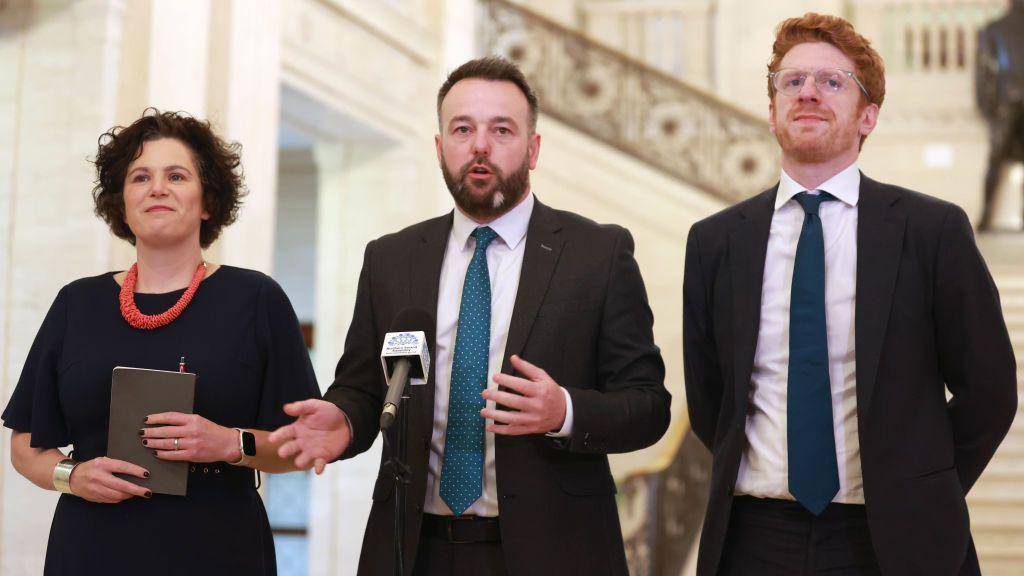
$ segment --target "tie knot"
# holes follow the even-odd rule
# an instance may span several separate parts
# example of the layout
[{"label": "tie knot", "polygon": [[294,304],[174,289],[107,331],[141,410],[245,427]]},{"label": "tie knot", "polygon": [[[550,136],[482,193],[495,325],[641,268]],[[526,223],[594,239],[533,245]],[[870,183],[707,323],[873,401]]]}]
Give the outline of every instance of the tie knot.
[{"label": "tie knot", "polygon": [[813,214],[817,216],[821,202],[833,200],[836,198],[825,191],[819,191],[820,193],[816,195],[805,192],[798,193],[795,197],[796,201],[801,205],[806,214]]},{"label": "tie knot", "polygon": [[490,243],[497,238],[498,234],[494,230],[486,226],[479,227],[474,230],[471,235],[476,239],[476,250],[486,250]]}]

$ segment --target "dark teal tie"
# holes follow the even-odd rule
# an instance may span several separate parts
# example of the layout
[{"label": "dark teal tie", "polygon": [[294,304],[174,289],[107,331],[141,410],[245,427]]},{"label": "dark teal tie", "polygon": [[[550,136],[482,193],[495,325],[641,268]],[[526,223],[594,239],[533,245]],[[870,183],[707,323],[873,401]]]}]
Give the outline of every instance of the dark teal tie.
[{"label": "dark teal tie", "polygon": [[824,244],[819,209],[821,202],[835,199],[825,191],[815,196],[803,191],[794,197],[806,212],[795,256],[791,294],[787,421],[790,493],[810,512],[819,516],[839,491],[839,482],[832,409],[826,322]]},{"label": "dark teal tie", "polygon": [[491,295],[486,250],[497,235],[490,227],[479,227],[472,234],[476,239],[476,247],[465,277],[460,308],[450,383],[449,405],[441,479],[440,496],[455,515],[460,515],[481,496],[484,462],[484,420],[479,414],[486,404],[481,394],[487,384],[490,336]]}]

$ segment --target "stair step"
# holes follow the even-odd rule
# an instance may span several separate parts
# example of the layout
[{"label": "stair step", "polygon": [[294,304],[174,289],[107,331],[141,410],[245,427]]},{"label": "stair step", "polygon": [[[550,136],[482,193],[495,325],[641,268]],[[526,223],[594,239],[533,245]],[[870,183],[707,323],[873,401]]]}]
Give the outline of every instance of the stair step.
[{"label": "stair step", "polygon": [[1024,560],[1024,531],[1001,528],[972,527],[972,535],[974,538],[976,546],[979,550],[979,554],[983,554],[989,550],[1014,550],[1020,559]]},{"label": "stair step", "polygon": [[1015,419],[1009,431],[996,452],[997,457],[1004,452],[1020,453],[1024,452],[1024,420]]},{"label": "stair step", "polygon": [[978,482],[983,482],[989,479],[1009,476],[1015,478],[1022,483],[1024,489],[1024,475],[1018,471],[1024,458],[1024,443],[1017,437],[1008,435],[982,474]]},{"label": "stair step", "polygon": [[1024,467],[1024,454],[999,451],[989,464],[978,481],[983,482],[991,478],[1015,478],[1022,483],[1022,487],[1024,487],[1024,472],[1021,472],[1021,468]]},{"label": "stair step", "polygon": [[[990,543],[975,540],[975,544],[979,555],[983,558],[982,565],[985,566],[984,559],[992,560],[999,559],[1024,561],[1024,548],[1014,544]],[[1024,567],[1024,563],[1018,566]],[[982,572],[987,575],[987,571]]]},{"label": "stair step", "polygon": [[998,287],[1006,286],[1016,288],[1024,289],[1024,268],[1017,266],[995,266],[989,269]]},{"label": "stair step", "polygon": [[1015,556],[1000,557],[982,553],[979,551],[982,573],[986,576],[1021,576],[1024,572],[1024,555],[1018,552]]},{"label": "stair step", "polygon": [[1006,510],[1007,514],[1015,513],[1019,512],[1024,514],[1024,498],[1011,495],[1002,494],[997,491],[983,490],[976,485],[966,498],[969,510],[978,509],[980,514],[990,517],[997,517],[1002,514],[999,512],[993,512],[992,509],[1001,507]]},{"label": "stair step", "polygon": [[984,482],[991,478],[1013,477],[1022,482],[1022,487],[1024,487],[1024,475],[1019,470],[1024,463],[1024,452],[1001,448],[989,463],[978,482]]},{"label": "stair step", "polygon": [[1024,503],[1013,504],[1002,501],[987,502],[974,500],[968,496],[968,505],[970,514],[972,529],[986,529],[998,527],[1024,531]]},{"label": "stair step", "polygon": [[1019,404],[1016,420],[993,459],[967,498],[971,519],[972,529],[983,572],[986,576],[1024,576],[1024,485],[1024,267],[1004,263],[991,269],[999,290],[1005,321],[1016,356]]},{"label": "stair step", "polygon": [[1022,483],[1020,477],[1008,478],[1010,479],[992,478],[984,478],[975,484],[968,495],[968,501],[1001,501],[1009,503],[1020,504],[1024,503],[1024,490],[1022,490]]},{"label": "stair step", "polygon": [[1024,292],[1024,276],[1018,270],[1015,274],[1011,273],[1002,275],[994,275],[995,284],[1002,294],[1003,291],[1012,292]]}]

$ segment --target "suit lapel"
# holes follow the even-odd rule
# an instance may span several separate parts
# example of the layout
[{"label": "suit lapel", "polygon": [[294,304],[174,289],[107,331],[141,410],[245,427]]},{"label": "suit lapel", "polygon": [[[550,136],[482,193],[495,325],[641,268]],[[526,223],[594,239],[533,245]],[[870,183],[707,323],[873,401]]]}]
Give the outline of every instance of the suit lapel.
[{"label": "suit lapel", "polygon": [[867,414],[874,391],[879,360],[892,304],[892,300],[902,252],[906,216],[896,207],[899,197],[896,189],[871,180],[862,174],[858,213],[855,330],[858,411],[862,418]]},{"label": "suit lapel", "polygon": [[[432,428],[436,367],[433,362],[436,358],[437,306],[440,277],[448,239],[453,221],[452,212],[447,215],[426,222],[416,243],[410,251],[410,266],[409,300],[412,306],[426,310],[434,320],[433,336],[428,343],[432,363],[430,376],[421,393],[414,393],[409,396],[414,408],[409,412],[412,419],[426,419],[421,423],[409,422],[412,429],[428,429]],[[422,427],[413,427],[416,423]]]},{"label": "suit lapel", "polygon": [[760,194],[741,207],[739,217],[729,236],[729,256],[733,294],[734,326],[734,376],[735,396],[738,406],[744,406],[748,393],[760,324],[762,289],[767,246],[777,190],[778,186]]},{"label": "suit lapel", "polygon": [[519,283],[509,330],[502,367],[502,373],[512,373],[509,359],[511,355],[521,353],[547,290],[561,253],[564,241],[557,235],[561,227],[555,212],[535,199],[535,203],[529,224]]}]

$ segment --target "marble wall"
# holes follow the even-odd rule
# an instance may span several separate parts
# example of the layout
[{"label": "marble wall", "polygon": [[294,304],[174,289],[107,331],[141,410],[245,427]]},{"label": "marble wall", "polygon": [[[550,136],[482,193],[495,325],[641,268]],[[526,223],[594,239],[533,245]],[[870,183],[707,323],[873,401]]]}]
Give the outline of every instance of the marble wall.
[{"label": "marble wall", "polygon": [[[329,385],[351,315],[363,247],[372,238],[451,209],[434,156],[435,94],[446,72],[477,54],[477,2],[469,0],[0,0],[0,391],[10,396],[35,332],[59,287],[76,278],[125,267],[134,259],[130,246],[112,237],[92,213],[91,190],[97,136],[114,125],[134,121],[147,106],[186,111],[211,120],[224,137],[241,142],[249,193],[241,217],[209,251],[209,259],[279,274],[301,314],[316,325],[315,368],[323,389]],[[690,224],[722,204],[548,117],[538,125],[544,140],[533,186],[543,202],[631,228],[656,319],[655,330],[667,362],[676,425],[658,447],[613,459],[618,477],[660,466],[679,443],[685,423],[681,373],[681,276],[685,234]],[[867,174],[950,199],[978,215],[986,146],[984,132],[971,107],[969,75],[950,71],[942,77],[903,69],[893,73],[879,129],[867,142],[861,164]],[[776,22],[810,10],[847,14],[884,43],[885,33],[870,13],[842,0],[789,0],[757,3],[721,0],[700,5],[715,8],[699,73],[715,95],[757,115],[767,116],[764,74]],[[378,462],[374,453],[329,468],[313,485],[310,527],[311,573],[335,576],[353,573]],[[0,445],[0,575],[39,574],[55,495],[30,485],[9,464],[8,433]],[[569,27],[584,26],[583,14],[599,0],[519,1]],[[312,238],[317,248],[303,267],[274,266],[274,248],[294,251]]]}]

